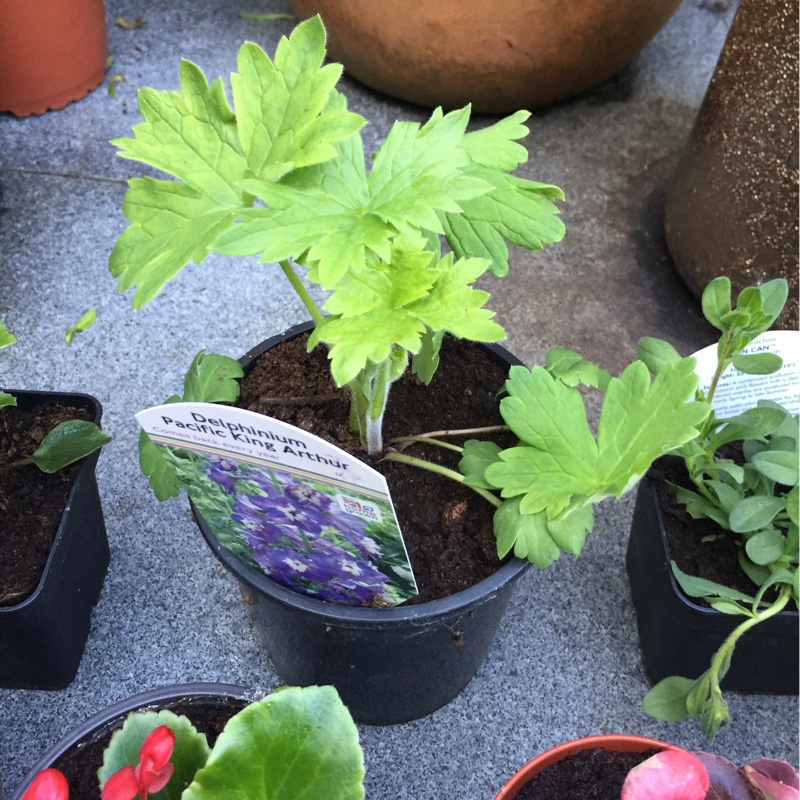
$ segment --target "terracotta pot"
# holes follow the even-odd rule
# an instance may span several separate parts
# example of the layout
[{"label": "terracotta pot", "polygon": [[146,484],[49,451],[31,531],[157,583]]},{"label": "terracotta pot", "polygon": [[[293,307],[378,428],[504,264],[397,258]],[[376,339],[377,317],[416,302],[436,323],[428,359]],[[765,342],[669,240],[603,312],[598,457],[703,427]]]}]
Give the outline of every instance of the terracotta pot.
[{"label": "terracotta pot", "polygon": [[0,9],[0,111],[8,111],[21,117],[56,109],[84,96],[102,82],[108,55],[103,0],[1,0]]},{"label": "terracotta pot", "polygon": [[643,752],[654,749],[676,749],[674,745],[661,741],[644,737],[620,734],[621,735],[601,735],[581,738],[555,746],[534,758],[517,771],[495,796],[495,800],[513,800],[521,788],[542,771],[556,763],[585,750],[600,748],[609,752]]},{"label": "terracotta pot", "polygon": [[343,63],[348,73],[369,86],[405,100],[429,106],[460,107],[472,102],[475,111],[504,112],[546,104],[578,93],[606,79],[628,63],[669,19],[681,0],[579,0],[495,0],[383,0],[290,0],[291,7],[301,20],[320,12],[326,27],[331,58]]},{"label": "terracotta pot", "polygon": [[798,323],[798,5],[796,0],[742,0],[668,193],[666,205],[666,238],[675,266],[691,291],[699,297],[707,284],[716,276],[729,275],[736,291],[771,278],[785,277],[790,283],[789,299],[778,321],[778,327],[796,330]]}]

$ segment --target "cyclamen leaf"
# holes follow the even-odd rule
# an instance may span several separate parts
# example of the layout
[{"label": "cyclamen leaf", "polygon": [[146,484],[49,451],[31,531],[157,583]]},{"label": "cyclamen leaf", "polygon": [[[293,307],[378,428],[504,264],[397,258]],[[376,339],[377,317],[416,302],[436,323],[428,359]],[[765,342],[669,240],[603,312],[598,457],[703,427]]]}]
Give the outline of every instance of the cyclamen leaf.
[{"label": "cyclamen leaf", "polygon": [[744,771],[727,759],[714,754],[698,751],[697,756],[708,773],[710,781],[710,789],[707,800],[781,800],[776,797],[772,798],[757,791],[753,786],[749,784]]},{"label": "cyclamen leaf", "polygon": [[43,472],[53,473],[81,459],[113,440],[92,422],[80,420],[68,420],[57,425],[42,441],[30,458]]},{"label": "cyclamen leaf", "polygon": [[219,737],[206,764],[182,795],[182,800],[214,800],[221,797],[244,798],[251,800],[310,800],[323,797],[327,800],[363,800],[364,767],[356,726],[332,686],[302,688],[284,688],[245,708],[231,720]]}]

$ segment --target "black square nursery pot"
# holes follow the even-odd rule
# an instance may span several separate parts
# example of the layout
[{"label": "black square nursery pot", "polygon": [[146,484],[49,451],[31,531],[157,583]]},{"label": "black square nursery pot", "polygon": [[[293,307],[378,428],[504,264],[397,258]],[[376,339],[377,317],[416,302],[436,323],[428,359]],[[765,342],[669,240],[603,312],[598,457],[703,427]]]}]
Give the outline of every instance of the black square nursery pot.
[{"label": "black square nursery pot", "polygon": [[[214,553],[238,581],[244,594],[249,597],[248,610],[277,673],[286,684],[301,686],[329,684],[335,686],[355,721],[378,725],[397,724],[423,717],[445,705],[465,688],[487,656],[517,582],[530,564],[512,557],[487,579],[452,596],[412,606],[381,609],[355,607],[322,601],[287,589],[248,565],[222,546],[195,507],[191,507],[202,534]],[[263,342],[240,360],[246,374],[259,355],[279,343],[296,338],[314,327],[309,322]],[[478,345],[506,368],[522,363],[504,349],[493,345]]]},{"label": "black square nursery pot", "polygon": [[[98,600],[109,563],[109,548],[95,474],[95,469],[100,453],[99,449],[83,459],[67,499],[67,504],[38,586],[28,598],[14,606],[0,607],[0,688],[56,690],[64,688],[73,680],[78,669],[89,632],[92,609]],[[103,410],[98,400],[86,394],[41,392],[10,390],[20,407],[27,409],[41,402],[56,401],[66,405],[88,409],[99,426]]]},{"label": "black square nursery pot", "polygon": [[[696,603],[682,592],[670,568],[669,546],[657,490],[653,481],[646,477],[639,486],[627,553],[627,568],[636,615],[643,663],[648,678],[653,684],[672,674],[695,679],[708,669],[713,655],[725,639],[745,618],[723,613]],[[797,611],[785,610],[747,632],[736,646],[729,670],[721,685],[725,689],[755,694],[797,694],[800,677],[798,646],[800,617]]]}]

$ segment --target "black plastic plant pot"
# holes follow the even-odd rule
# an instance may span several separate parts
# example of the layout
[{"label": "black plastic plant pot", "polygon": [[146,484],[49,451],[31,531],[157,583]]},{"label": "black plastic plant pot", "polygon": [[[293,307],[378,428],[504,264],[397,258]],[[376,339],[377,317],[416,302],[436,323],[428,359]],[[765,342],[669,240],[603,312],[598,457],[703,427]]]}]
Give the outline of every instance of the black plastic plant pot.
[{"label": "black plastic plant pot", "polygon": [[[695,679],[709,668],[712,657],[724,640],[745,618],[727,614],[699,605],[681,591],[671,571],[669,549],[658,494],[652,481],[645,478],[639,486],[627,554],[627,569],[636,613],[643,664],[648,678],[653,684],[672,674]],[[756,694],[797,694],[800,671],[798,655],[799,616],[797,611],[784,611],[748,631],[736,646],[728,673],[722,683],[724,689]]]},{"label": "black plastic plant pot", "polygon": [[[161,687],[137,694],[109,706],[73,729],[46,751],[33,766],[15,792],[10,796],[10,800],[20,800],[38,773],[47,768],[53,767],[62,770],[69,777],[76,773],[95,774],[102,764],[102,752],[106,741],[114,731],[120,728],[128,714],[135,711],[169,709],[181,714],[191,714],[191,708],[231,709],[230,717],[243,706],[256,699],[259,694],[242,686],[220,683],[191,683]],[[81,754],[87,754],[85,759],[91,759],[92,763],[80,764]],[[96,796],[100,796],[99,787]]]},{"label": "black plastic plant pot", "polygon": [[[219,544],[204,518],[192,507],[200,530],[214,553],[234,575],[251,602],[248,606],[260,637],[280,678],[290,685],[332,684],[356,721],[378,725],[397,724],[423,717],[445,705],[466,687],[486,657],[519,578],[530,565],[518,559],[510,559],[496,573],[476,585],[451,596],[410,607],[362,608],[322,601],[287,589],[245,563]],[[240,360],[246,371],[256,357],[279,342],[297,337],[312,327],[309,322],[261,344]],[[521,363],[498,346],[479,345],[489,350],[505,367]]]},{"label": "black plastic plant pot", "polygon": [[[98,600],[109,563],[109,547],[95,473],[100,451],[96,451],[83,460],[69,494],[66,507],[39,584],[33,594],[15,606],[0,607],[0,688],[53,690],[62,689],[73,680],[78,669],[89,632],[92,609]],[[100,423],[102,409],[98,399],[85,394],[37,392],[9,390],[17,399],[18,406],[28,409],[41,402],[54,401],[91,410],[96,424]]]}]

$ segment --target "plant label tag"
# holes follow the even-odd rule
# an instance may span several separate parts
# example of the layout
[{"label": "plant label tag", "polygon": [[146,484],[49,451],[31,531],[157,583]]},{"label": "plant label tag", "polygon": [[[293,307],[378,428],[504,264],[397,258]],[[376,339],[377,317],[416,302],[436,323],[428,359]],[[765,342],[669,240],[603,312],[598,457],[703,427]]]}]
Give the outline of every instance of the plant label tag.
[{"label": "plant label tag", "polygon": [[314,435],[279,420],[250,411],[208,403],[174,403],[143,410],[135,415],[222,545],[281,585],[319,599],[352,605],[381,607],[395,605],[419,593],[384,476],[348,453]]},{"label": "plant label tag", "polygon": [[[745,355],[772,353],[783,358],[783,365],[777,372],[766,375],[753,375],[744,373],[730,365],[721,376],[711,403],[718,418],[727,419],[756,406],[759,400],[770,400],[783,406],[793,415],[800,413],[800,331],[768,331],[757,337],[741,352]],[[707,394],[717,366],[717,345],[712,345],[692,354],[697,360],[696,372],[700,378],[700,388]]]}]

